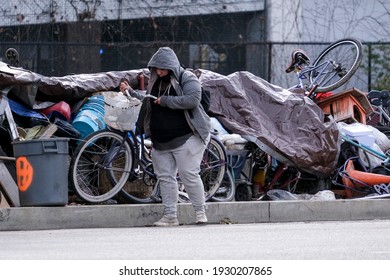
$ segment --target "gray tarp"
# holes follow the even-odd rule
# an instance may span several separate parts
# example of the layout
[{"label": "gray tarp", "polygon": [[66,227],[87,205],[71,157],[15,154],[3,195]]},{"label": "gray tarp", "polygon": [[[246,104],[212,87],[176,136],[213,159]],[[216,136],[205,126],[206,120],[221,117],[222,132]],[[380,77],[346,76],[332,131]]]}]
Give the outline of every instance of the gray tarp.
[{"label": "gray tarp", "polygon": [[337,162],[339,151],[339,131],[336,123],[331,117],[325,116],[320,107],[301,93],[294,93],[270,83],[248,72],[236,72],[228,76],[223,76],[203,69],[200,78],[203,87],[211,92],[211,111],[225,128],[255,143],[266,152],[280,161],[290,165],[292,164],[314,175],[327,177],[333,172]]},{"label": "gray tarp", "polygon": [[3,94],[7,94],[11,89],[16,95],[20,96],[19,98],[26,104],[31,106],[35,101],[36,96],[37,92],[37,86],[40,81],[41,76],[30,71],[19,68],[12,67],[0,61],[0,89]]},{"label": "gray tarp", "polygon": [[[206,70],[197,70],[203,87],[211,91],[211,111],[220,122],[232,133],[238,134],[250,141],[255,143],[267,153],[284,163],[297,166],[303,170],[318,176],[329,177],[334,170],[338,158],[339,134],[336,122],[331,118],[325,116],[320,108],[309,99],[298,93],[294,93],[270,83],[248,72],[238,72],[225,76]],[[10,68],[0,61],[0,91],[10,86],[15,86],[17,96],[26,101],[26,105],[33,107],[33,100],[58,102],[65,101],[71,104],[91,95],[96,92],[117,90],[121,79],[127,79],[134,86],[138,85],[138,76],[141,72],[146,77],[149,73],[147,69],[107,72],[103,73],[70,75],[62,77],[45,77],[20,68]],[[25,90],[30,86],[34,90]],[[23,98],[28,94],[30,98]]]},{"label": "gray tarp", "polygon": [[150,73],[147,69],[107,72],[87,74],[80,74],[57,77],[49,77],[37,74],[33,72],[20,68],[10,66],[0,61],[0,90],[7,89],[10,85],[14,94],[26,105],[33,108],[35,101],[53,101],[51,102],[65,101],[71,104],[76,102],[97,92],[117,90],[121,80],[126,79],[134,87],[139,85],[138,77],[141,72],[145,76]]}]

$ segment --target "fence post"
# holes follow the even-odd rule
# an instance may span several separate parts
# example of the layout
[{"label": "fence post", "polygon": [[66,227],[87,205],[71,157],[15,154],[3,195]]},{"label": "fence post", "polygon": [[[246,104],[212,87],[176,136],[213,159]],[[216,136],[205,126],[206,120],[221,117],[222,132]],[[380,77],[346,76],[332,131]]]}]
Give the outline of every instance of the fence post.
[{"label": "fence post", "polygon": [[368,45],[368,82],[367,80],[368,84],[368,92],[371,91],[371,74],[372,68],[371,70],[372,64],[371,66],[372,62],[372,53],[371,55],[372,49],[372,44],[370,43],[366,44]]},{"label": "fence post", "polygon": [[272,45],[274,45],[270,42],[266,43],[268,47],[268,63],[267,72],[268,72],[267,74],[268,78],[267,76],[267,81],[271,82],[271,72],[272,56]]},{"label": "fence post", "polygon": [[37,68],[36,72],[38,73],[41,73],[40,64],[41,66],[41,52],[40,43],[37,43],[37,64],[36,62],[37,67],[36,70]]}]

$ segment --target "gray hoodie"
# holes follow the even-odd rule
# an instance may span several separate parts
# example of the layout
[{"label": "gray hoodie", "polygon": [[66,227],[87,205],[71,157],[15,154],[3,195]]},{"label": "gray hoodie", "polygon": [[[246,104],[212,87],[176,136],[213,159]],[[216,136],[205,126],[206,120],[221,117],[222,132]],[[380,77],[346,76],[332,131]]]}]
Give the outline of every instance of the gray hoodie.
[{"label": "gray hoodie", "polygon": [[[190,71],[185,71],[180,65],[180,63],[174,51],[168,47],[161,47],[151,58],[147,66],[150,71],[150,76],[147,88],[147,93],[150,93],[157,78],[156,68],[171,70],[175,75],[171,79],[171,83],[177,94],[177,96],[162,96],[160,105],[166,107],[173,109],[185,109],[184,113],[188,123],[195,134],[198,134],[205,142],[210,132],[210,118],[205,112],[200,104],[201,96],[201,86],[199,81],[195,74]],[[150,121],[151,107],[149,102],[146,102],[146,112],[144,124],[145,133],[150,135]],[[182,76],[181,88],[178,81],[180,74],[183,70],[184,72]]]}]

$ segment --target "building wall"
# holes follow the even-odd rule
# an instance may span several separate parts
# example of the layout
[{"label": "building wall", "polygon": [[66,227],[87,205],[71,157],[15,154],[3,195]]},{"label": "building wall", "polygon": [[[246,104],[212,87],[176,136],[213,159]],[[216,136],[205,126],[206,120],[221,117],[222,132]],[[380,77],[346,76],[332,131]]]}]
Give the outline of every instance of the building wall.
[{"label": "building wall", "polygon": [[2,17],[0,17],[0,26],[8,26],[30,24],[38,24],[83,21],[96,21],[147,18],[214,14],[225,13],[231,13],[255,11],[260,11],[264,9],[264,0],[41,0],[37,1],[25,0],[10,0],[4,1],[1,5]]},{"label": "building wall", "polygon": [[[144,67],[151,54],[158,46],[170,44],[177,49],[183,62],[190,67],[203,67],[225,74],[245,70],[283,87],[290,87],[295,81],[295,75],[285,73],[285,68],[289,63],[291,52],[294,48],[303,48],[313,60],[327,44],[344,37],[356,37],[364,43],[369,42],[390,41],[390,0],[193,0],[42,0],[38,1],[26,0],[11,0],[2,2],[0,22],[0,56],[7,47],[14,47],[19,44],[22,66],[46,75],[61,75],[72,73],[119,70]],[[361,88],[367,85],[366,71],[363,67],[355,77],[362,76],[355,86]],[[362,63],[367,67],[367,56]],[[384,56],[383,61],[390,61],[389,57]],[[274,43],[268,45],[263,42]]]},{"label": "building wall", "polygon": [[268,40],[274,42],[328,42],[347,37],[355,37],[363,41],[388,41],[390,38],[390,0],[329,0],[325,1],[321,0],[267,0],[266,5],[267,14]]},{"label": "building wall", "polygon": [[159,45],[183,43],[177,51],[181,54],[181,60],[189,67],[203,67],[224,73],[247,69],[259,74],[261,69],[253,62],[258,61],[258,48],[254,47],[248,49],[240,43],[250,40],[256,43],[264,39],[264,18],[261,14],[264,7],[264,0],[76,0],[43,0],[39,1],[23,0],[11,0],[2,5],[0,21],[0,42],[31,43],[40,44],[34,47],[22,44],[19,48],[22,57],[28,52],[29,58],[23,57],[24,66],[47,75],[61,75],[65,73],[80,73],[127,69],[144,67],[150,57]]},{"label": "building wall", "polygon": [[[272,49],[272,64],[270,68],[270,81],[287,88],[297,83],[295,75],[285,73],[285,69],[291,59],[291,52],[297,48],[303,48],[313,61],[326,46],[326,45],[341,39],[351,37],[359,39],[362,43],[375,42],[390,42],[390,0],[266,0],[267,41],[279,43],[297,43],[295,44],[275,44]],[[363,90],[367,90],[368,51],[365,45],[363,61],[358,71],[350,82],[344,86],[345,88],[354,86]],[[383,56],[384,60],[390,61],[389,57]],[[315,42],[319,45],[309,44]]]}]

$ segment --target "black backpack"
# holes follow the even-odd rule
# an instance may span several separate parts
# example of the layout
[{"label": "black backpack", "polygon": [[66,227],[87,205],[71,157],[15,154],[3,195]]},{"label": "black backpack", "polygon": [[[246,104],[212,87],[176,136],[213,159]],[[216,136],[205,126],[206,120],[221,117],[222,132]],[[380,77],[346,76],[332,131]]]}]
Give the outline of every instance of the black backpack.
[{"label": "black backpack", "polygon": [[[202,87],[201,88],[201,100],[200,102],[205,112],[207,113],[209,112],[211,99],[210,92]],[[179,84],[181,87],[182,76],[184,72],[183,70],[180,74],[179,79]]]}]

